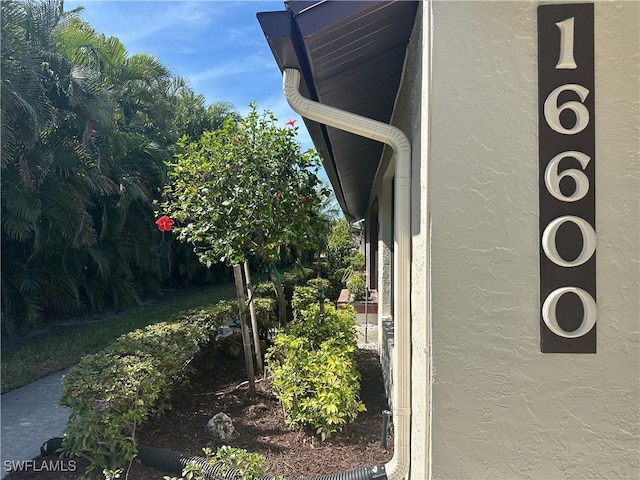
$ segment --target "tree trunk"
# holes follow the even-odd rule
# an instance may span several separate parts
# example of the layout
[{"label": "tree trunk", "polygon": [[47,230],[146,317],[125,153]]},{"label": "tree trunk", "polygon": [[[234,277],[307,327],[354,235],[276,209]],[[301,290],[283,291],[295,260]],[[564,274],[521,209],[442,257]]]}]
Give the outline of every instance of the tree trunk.
[{"label": "tree trunk", "polygon": [[251,280],[248,260],[245,260],[244,265],[244,270],[247,286],[247,291],[249,299],[249,305],[254,345],[257,368],[259,372],[263,372],[263,367],[260,343],[258,332],[258,326],[254,303],[254,294]]},{"label": "tree trunk", "polygon": [[256,395],[253,363],[249,333],[246,318],[246,306],[244,294],[244,290],[241,266],[237,263],[233,268],[236,289],[240,313],[241,325],[241,332],[242,336],[245,360],[248,376],[249,394],[252,398]]},{"label": "tree trunk", "polygon": [[277,300],[279,312],[279,327],[285,326],[287,317],[286,304],[286,300],[283,288],[281,283],[276,273],[275,274],[275,269],[272,265],[270,268],[270,278],[274,286],[276,293]]}]

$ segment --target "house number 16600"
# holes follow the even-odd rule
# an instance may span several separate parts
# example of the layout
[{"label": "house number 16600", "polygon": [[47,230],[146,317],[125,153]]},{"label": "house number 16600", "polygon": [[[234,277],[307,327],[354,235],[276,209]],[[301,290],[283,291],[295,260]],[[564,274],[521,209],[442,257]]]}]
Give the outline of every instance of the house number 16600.
[{"label": "house number 16600", "polygon": [[593,4],[569,4],[565,5],[543,5],[538,8],[539,132],[540,188],[540,228],[541,334],[541,348],[543,352],[584,353],[595,353],[595,329],[597,314],[595,298],[595,262],[596,244],[595,221],[595,170],[593,160],[595,156],[593,34]]}]

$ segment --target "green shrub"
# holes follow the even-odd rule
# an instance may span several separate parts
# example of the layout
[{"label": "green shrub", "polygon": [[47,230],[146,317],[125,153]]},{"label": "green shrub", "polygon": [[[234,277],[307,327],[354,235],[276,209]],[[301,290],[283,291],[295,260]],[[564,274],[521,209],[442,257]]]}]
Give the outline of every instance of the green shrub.
[{"label": "green shrub", "polygon": [[284,333],[276,336],[274,343],[267,356],[267,361],[273,376],[273,384],[276,395],[283,407],[286,423],[291,427],[310,427],[323,440],[355,419],[358,413],[365,410],[364,404],[358,398],[360,375],[356,368],[353,357],[357,347],[330,339],[323,343],[319,349],[313,350],[308,349],[308,339]]},{"label": "green shrub", "polygon": [[[338,278],[335,284],[329,278],[328,272],[321,274],[321,277],[312,278],[306,282],[306,286],[310,286],[314,287],[319,290],[322,290],[325,299],[328,299],[334,301],[338,298],[342,286],[340,282],[340,278]],[[345,271],[340,271],[340,277],[344,272]]]},{"label": "green shrub", "polygon": [[242,336],[240,332],[237,332],[227,336],[219,338],[216,342],[214,352],[214,357],[217,359],[239,359],[243,358],[244,352],[244,348]]},{"label": "green shrub", "polygon": [[257,480],[262,478],[266,475],[267,465],[266,457],[256,453],[251,453],[246,450],[225,445],[218,448],[215,454],[209,447],[203,450],[210,464],[222,464],[225,468],[222,469],[221,474],[225,475],[230,469],[234,469],[239,472],[238,480]]},{"label": "green shrub", "polygon": [[348,259],[349,265],[354,271],[363,271],[365,268],[365,257],[363,253],[359,252],[355,252],[350,255]]},{"label": "green shrub", "polygon": [[308,280],[313,277],[314,273],[313,269],[304,267],[300,267],[280,273],[280,279],[285,295],[287,301],[290,302],[292,298],[295,286],[304,284]]},{"label": "green shrub", "polygon": [[352,273],[347,282],[347,287],[349,291],[349,301],[353,302],[363,300],[366,298],[366,280],[364,275],[358,272]]},{"label": "green shrub", "polygon": [[326,257],[320,260],[313,262],[313,268],[317,275],[324,278],[328,278],[329,274],[329,265],[327,260]]},{"label": "green shrub", "polygon": [[319,298],[319,292],[316,287],[304,285],[306,286],[296,286],[294,289],[291,304],[293,311],[294,318],[299,318],[304,310],[308,309],[312,304],[318,304]]},{"label": "green shrub", "polygon": [[337,300],[339,296],[341,291],[345,286],[342,280],[346,269],[342,269],[332,270],[329,275],[328,278],[330,286],[326,293],[326,297],[332,300]]},{"label": "green shrub", "polygon": [[330,284],[327,279],[319,278],[310,279],[305,285],[299,285],[294,288],[291,304],[294,318],[300,318],[303,311],[307,309],[314,304],[319,304],[321,300],[327,298],[326,293],[330,288]]},{"label": "green shrub", "polygon": [[63,446],[66,452],[89,460],[89,470],[121,467],[133,458],[137,452],[136,429],[151,414],[169,408],[172,389],[176,383],[186,381],[188,364],[202,345],[212,340],[223,321],[234,314],[231,302],[221,302],[216,306],[184,315],[172,322],[163,322],[124,335],[100,353],[87,356],[64,377],[61,404],[71,409]]},{"label": "green shrub", "polygon": [[324,278],[313,278],[307,282],[307,285],[314,287],[319,290],[322,290],[326,299],[326,293],[330,288],[330,282],[328,279]]},{"label": "green shrub", "polygon": [[[354,256],[357,246],[352,233],[352,227],[346,219],[342,219],[337,222],[329,237],[327,251],[326,275],[330,282],[330,288],[326,293],[327,298],[337,299],[344,285],[342,281],[345,272],[355,260],[357,262],[358,258]],[[353,271],[353,266],[350,267]]]},{"label": "green shrub", "polygon": [[[258,480],[265,477],[267,468],[267,462],[265,456],[255,453],[250,453],[247,450],[224,445],[226,446],[219,447],[215,453],[210,447],[203,448],[203,452],[208,465],[221,465],[220,476],[226,476],[230,469],[234,469],[238,474],[234,477],[238,480]],[[162,478],[165,480],[205,480],[203,468],[193,461],[187,464],[184,469],[180,478],[166,476]]]},{"label": "green shrub", "polygon": [[343,218],[337,222],[328,239],[327,258],[330,272],[338,269],[348,267],[349,261],[349,257],[357,247],[356,243],[353,236],[351,226],[347,220]]},{"label": "green shrub", "polygon": [[338,309],[331,303],[326,303],[323,312],[317,304],[310,305],[310,307],[302,312],[301,316],[297,318],[289,324],[286,331],[291,334],[298,337],[302,337],[307,340],[309,349],[317,349],[326,341],[330,339],[342,341],[342,343],[356,346],[355,310],[350,306],[342,307]]},{"label": "green shrub", "polygon": [[358,397],[360,377],[355,365],[354,355],[357,350],[355,332],[355,313],[352,307],[337,309],[331,304],[325,304],[323,312],[318,305],[312,304],[281,333],[277,335],[266,357],[267,364],[273,375],[273,383],[276,396],[282,404],[286,423],[292,427],[310,426],[323,440],[356,418],[357,413],[366,409]]},{"label": "green shrub", "polygon": [[[297,267],[299,268],[292,269],[282,272],[277,273],[287,301],[290,301],[292,297],[294,287],[305,283],[308,279],[313,277],[314,273],[313,269],[305,267]],[[277,299],[273,283],[270,281],[263,281],[255,285],[254,292],[256,297]]]},{"label": "green shrub", "polygon": [[266,281],[260,282],[254,287],[254,296],[262,298],[271,298],[275,300],[276,296],[273,284],[271,281]]},{"label": "green shrub", "polygon": [[258,325],[258,329],[263,332],[276,327],[278,324],[278,319],[277,304],[274,298],[259,298],[257,297],[253,299]]}]

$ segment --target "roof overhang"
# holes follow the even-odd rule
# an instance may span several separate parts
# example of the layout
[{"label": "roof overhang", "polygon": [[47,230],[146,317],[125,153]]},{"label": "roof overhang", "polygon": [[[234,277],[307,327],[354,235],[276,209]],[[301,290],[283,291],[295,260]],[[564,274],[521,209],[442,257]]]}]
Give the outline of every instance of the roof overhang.
[{"label": "roof overhang", "polygon": [[[390,122],[400,82],[408,41],[413,27],[418,1],[316,1],[288,0],[284,11],[258,13],[258,19],[280,69],[295,68],[302,74],[301,93],[312,100],[386,123]],[[316,148],[322,157],[325,169],[342,209],[352,221],[364,218],[383,148],[381,143],[304,119],[307,128]]]}]

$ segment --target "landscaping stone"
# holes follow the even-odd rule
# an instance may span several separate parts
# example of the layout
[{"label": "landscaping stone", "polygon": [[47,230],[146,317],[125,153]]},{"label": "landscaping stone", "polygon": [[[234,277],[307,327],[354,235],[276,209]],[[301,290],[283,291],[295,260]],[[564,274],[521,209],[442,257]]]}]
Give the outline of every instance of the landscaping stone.
[{"label": "landscaping stone", "polygon": [[226,441],[237,439],[239,435],[234,426],[230,417],[223,412],[219,412],[211,418],[207,424],[205,429],[208,435],[215,439]]}]

